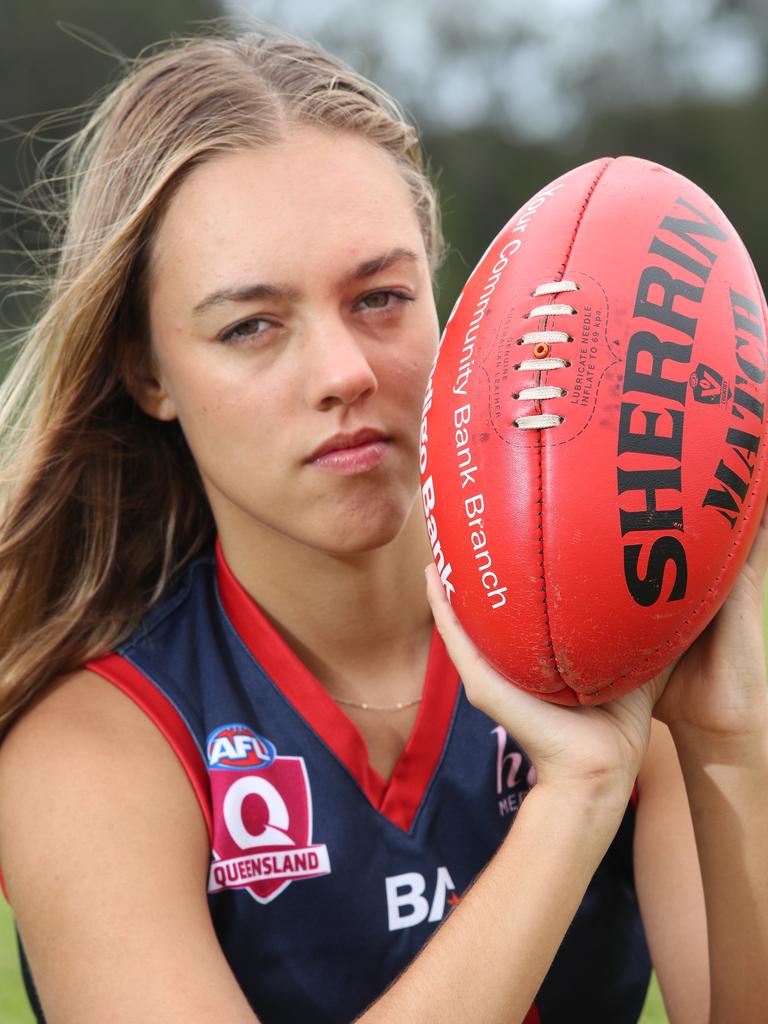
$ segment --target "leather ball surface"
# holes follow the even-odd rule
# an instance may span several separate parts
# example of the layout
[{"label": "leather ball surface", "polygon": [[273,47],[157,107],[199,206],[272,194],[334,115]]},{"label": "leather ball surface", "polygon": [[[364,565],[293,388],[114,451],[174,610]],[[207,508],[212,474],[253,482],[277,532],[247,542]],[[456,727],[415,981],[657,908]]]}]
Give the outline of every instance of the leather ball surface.
[{"label": "leather ball surface", "polygon": [[503,228],[471,275],[448,321],[428,384],[421,427],[421,496],[436,564],[454,610],[480,651],[509,681],[548,700],[564,704],[596,704],[619,696],[653,676],[694,641],[722,604],[748,552],[765,499],[766,304],[750,258],[734,228],[710,197],[682,175],[642,159],[600,159],[572,170],[538,192]]}]

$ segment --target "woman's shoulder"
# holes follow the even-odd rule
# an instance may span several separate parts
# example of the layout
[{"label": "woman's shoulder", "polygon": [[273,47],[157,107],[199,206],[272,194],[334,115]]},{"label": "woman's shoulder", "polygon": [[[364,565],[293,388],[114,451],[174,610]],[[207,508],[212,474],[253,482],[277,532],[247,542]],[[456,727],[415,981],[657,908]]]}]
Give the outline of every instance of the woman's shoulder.
[{"label": "woman's shoulder", "polygon": [[131,704],[96,672],[84,667],[53,680],[24,711],[14,723],[0,747],[0,758],[6,760],[13,757],[17,750],[30,754],[38,749],[41,761],[50,765],[59,751],[67,750],[70,754],[81,747],[91,756],[97,756],[101,746],[113,749],[132,715]]},{"label": "woman's shoulder", "polygon": [[[145,802],[153,807],[164,804],[166,794],[180,788],[191,793],[187,776],[162,732],[140,704],[100,671],[85,666],[52,680],[15,721],[0,745],[0,857],[4,861],[6,822],[18,823],[36,815],[44,821],[51,807],[69,804],[75,822],[86,804],[113,801],[124,803],[126,789],[138,805]],[[120,648],[133,646],[140,637],[153,636],[162,623],[187,618],[188,602],[209,593],[216,577],[213,551],[206,551],[181,572]],[[192,800],[190,814],[200,820],[199,806]],[[37,829],[31,826],[25,834],[33,836]],[[95,658],[94,665],[104,660]]]},{"label": "woman's shoulder", "polygon": [[[58,1006],[76,1007],[76,1019],[106,1019],[115,1000],[132,1007],[131,1019],[141,1019],[160,1003],[195,1002],[171,991],[169,979],[180,976],[181,946],[199,966],[202,977],[227,977],[211,934],[205,895],[205,882],[210,855],[206,829],[193,791],[173,752],[143,712],[113,686],[91,671],[81,670],[57,680],[17,721],[0,747],[0,857],[5,885],[46,1011],[51,1017]],[[190,1004],[184,1020],[203,1020]],[[168,929],[183,939],[180,946],[164,937]]]},{"label": "woman's shoulder", "polygon": [[182,767],[165,740],[142,710],[119,690],[93,671],[82,669],[55,680],[18,718],[0,746],[0,862],[12,890],[15,871],[27,872],[24,863],[50,861],[49,868],[57,871],[61,852],[70,851],[87,858],[89,850],[108,849],[129,822],[149,830],[173,809],[173,820],[193,829],[204,828],[200,812]]},{"label": "woman's shoulder", "polygon": [[41,821],[49,818],[52,805],[71,799],[73,816],[77,818],[76,802],[98,791],[117,793],[129,779],[131,792],[138,795],[143,784],[148,792],[177,775],[186,780],[166,742],[144,712],[118,689],[96,672],[83,668],[54,680],[16,720],[0,746],[0,835],[6,835],[3,820],[7,813],[24,816],[39,815]]},{"label": "woman's shoulder", "polygon": [[[117,762],[165,755],[167,745],[145,713],[101,672],[90,667],[111,658],[114,652],[106,651],[89,663],[50,682],[15,721],[0,745],[0,787],[4,772],[16,772],[14,766],[22,765],[25,776],[30,777],[38,765],[44,766],[46,775],[50,776],[55,766],[87,764],[96,772]],[[177,618],[184,619],[189,602],[201,591],[208,591],[214,585],[215,567],[213,551],[205,551],[176,576],[158,602],[150,608],[116,650],[126,649],[153,635],[162,624]]]}]

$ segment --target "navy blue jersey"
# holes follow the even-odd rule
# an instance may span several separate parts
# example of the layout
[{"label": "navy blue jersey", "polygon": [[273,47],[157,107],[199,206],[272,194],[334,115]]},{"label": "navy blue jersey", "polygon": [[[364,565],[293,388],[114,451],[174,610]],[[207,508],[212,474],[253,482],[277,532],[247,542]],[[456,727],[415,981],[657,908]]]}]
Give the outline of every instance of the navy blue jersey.
[{"label": "navy blue jersey", "polygon": [[[268,622],[236,580],[218,548],[193,564],[177,587],[114,654],[88,665],[126,692],[152,717],[177,752],[195,789],[210,832],[212,853],[208,884],[210,908],[218,939],[243,990],[263,1024],[346,1024],[365,1009],[409,963],[497,849],[533,781],[528,761],[504,730],[468,703],[437,633],[432,645],[422,703],[411,735],[388,782],[370,767],[362,735]],[[640,1014],[651,970],[634,889],[631,851],[634,811],[629,808],[615,839],[598,870],[527,1019],[547,1024],[581,1021],[634,1024]]]}]

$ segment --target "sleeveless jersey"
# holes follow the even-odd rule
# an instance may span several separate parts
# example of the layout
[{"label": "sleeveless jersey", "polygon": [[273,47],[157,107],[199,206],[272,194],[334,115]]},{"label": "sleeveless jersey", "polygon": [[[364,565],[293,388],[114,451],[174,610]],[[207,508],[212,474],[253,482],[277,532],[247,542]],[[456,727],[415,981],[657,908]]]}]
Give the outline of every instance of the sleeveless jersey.
[{"label": "sleeveless jersey", "polygon": [[[244,993],[263,1024],[349,1024],[406,967],[498,848],[533,780],[528,761],[504,730],[468,703],[437,633],[433,639],[422,702],[410,737],[390,779],[386,782],[370,767],[361,734],[264,617],[230,571],[218,546],[187,569],[180,583],[116,652],[87,666],[121,688],[153,719],[176,751],[195,789],[211,836],[209,904],[218,939]],[[647,989],[650,965],[633,883],[632,856],[633,810],[631,806],[593,880],[526,1020],[546,1024],[580,1021],[636,1024]]]}]

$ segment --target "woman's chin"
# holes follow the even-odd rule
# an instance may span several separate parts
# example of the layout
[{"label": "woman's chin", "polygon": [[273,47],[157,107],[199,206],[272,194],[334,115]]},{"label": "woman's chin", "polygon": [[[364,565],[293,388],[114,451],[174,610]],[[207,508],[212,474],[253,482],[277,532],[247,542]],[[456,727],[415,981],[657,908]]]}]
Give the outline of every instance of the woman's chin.
[{"label": "woman's chin", "polygon": [[345,509],[322,531],[322,539],[317,546],[329,550],[334,550],[341,554],[353,554],[376,550],[392,543],[400,536],[408,523],[411,516],[412,507],[397,503],[388,504],[380,501],[375,506],[357,510]]}]

